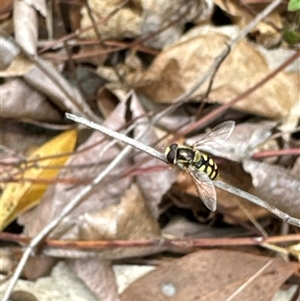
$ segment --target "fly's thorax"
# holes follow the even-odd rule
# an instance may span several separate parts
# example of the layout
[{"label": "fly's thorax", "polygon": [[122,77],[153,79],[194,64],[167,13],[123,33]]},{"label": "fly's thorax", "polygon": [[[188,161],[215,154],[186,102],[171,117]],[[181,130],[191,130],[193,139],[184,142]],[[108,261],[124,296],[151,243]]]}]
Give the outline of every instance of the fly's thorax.
[{"label": "fly's thorax", "polygon": [[193,166],[197,168],[199,170],[206,173],[210,178],[212,180],[213,180],[217,177],[218,173],[218,169],[216,164],[212,158],[206,154],[199,151],[200,150],[195,150],[195,157],[193,162]]},{"label": "fly's thorax", "polygon": [[177,151],[177,163],[178,163],[182,166],[187,167],[192,164],[195,158],[195,150],[192,148],[188,146],[180,146]]},{"label": "fly's thorax", "polygon": [[170,146],[166,148],[165,152],[165,156],[167,160],[170,164],[175,164],[181,167],[187,167],[192,164],[195,158],[195,150],[189,146],[185,146],[176,144],[171,144]]}]

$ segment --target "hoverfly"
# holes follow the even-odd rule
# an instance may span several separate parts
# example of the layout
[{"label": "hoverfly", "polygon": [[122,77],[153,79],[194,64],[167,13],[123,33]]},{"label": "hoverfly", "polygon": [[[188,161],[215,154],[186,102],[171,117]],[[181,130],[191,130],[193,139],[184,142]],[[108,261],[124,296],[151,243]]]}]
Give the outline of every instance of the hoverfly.
[{"label": "hoverfly", "polygon": [[165,157],[170,164],[177,165],[182,170],[188,172],[191,176],[197,188],[199,196],[208,209],[212,211],[216,211],[217,201],[216,192],[212,181],[218,176],[218,169],[216,164],[210,156],[200,151],[198,148],[204,145],[211,148],[218,148],[231,134],[235,125],[235,121],[227,121],[220,124],[204,135],[198,140],[195,143],[192,147],[184,145],[172,144],[165,149]]}]

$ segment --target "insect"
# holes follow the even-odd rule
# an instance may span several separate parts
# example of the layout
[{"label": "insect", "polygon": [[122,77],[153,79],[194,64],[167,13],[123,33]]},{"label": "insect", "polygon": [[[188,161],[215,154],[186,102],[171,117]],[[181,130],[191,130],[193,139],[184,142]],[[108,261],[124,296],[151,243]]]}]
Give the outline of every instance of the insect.
[{"label": "insect", "polygon": [[197,149],[203,145],[213,148],[219,147],[231,134],[235,125],[235,121],[226,121],[213,128],[212,130],[205,134],[198,140],[195,143],[192,147],[184,145],[172,144],[165,149],[165,157],[170,164],[177,165],[180,169],[185,171],[190,174],[197,188],[199,196],[208,209],[212,211],[216,211],[217,201],[216,192],[212,181],[218,176],[218,169],[216,164],[210,156]]}]

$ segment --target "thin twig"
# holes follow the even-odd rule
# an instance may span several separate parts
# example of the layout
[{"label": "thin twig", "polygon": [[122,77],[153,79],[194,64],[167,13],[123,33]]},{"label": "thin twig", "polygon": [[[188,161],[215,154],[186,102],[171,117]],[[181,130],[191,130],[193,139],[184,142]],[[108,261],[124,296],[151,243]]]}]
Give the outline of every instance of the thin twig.
[{"label": "thin twig", "polygon": [[69,119],[75,121],[76,123],[80,123],[99,131],[109,136],[127,144],[132,146],[133,147],[149,154],[154,157],[158,158],[158,159],[163,161],[166,163],[168,163],[163,153],[160,152],[156,150],[151,147],[144,144],[125,135],[121,133],[119,133],[104,126],[94,122],[86,119],[86,118],[74,115],[75,114],[66,113],[65,116]]},{"label": "thin twig", "polygon": [[300,219],[294,218],[285,213],[274,206],[251,194],[232,186],[226,183],[216,180],[215,182],[214,180],[214,185],[219,188],[227,191],[233,194],[248,200],[252,203],[253,203],[267,210],[289,224],[299,227],[300,227]]},{"label": "thin twig", "polygon": [[[159,246],[169,249],[171,247],[185,248],[186,247],[199,247],[203,248],[206,247],[210,248],[213,247],[259,245],[261,246],[278,244],[287,243],[291,244],[300,241],[300,234],[289,234],[287,235],[265,237],[261,236],[249,237],[239,237],[231,238],[233,237],[215,238],[206,238],[164,239],[144,239],[136,240],[138,239],[130,240],[131,239],[123,240],[118,239],[100,240],[87,241],[77,240],[66,240],[46,239],[43,243],[43,247],[55,249],[84,250],[98,250],[120,248],[147,247],[150,246],[152,247]],[[22,234],[16,234],[5,232],[0,232],[0,240],[2,241],[18,243],[20,246],[29,245],[31,238]]]}]

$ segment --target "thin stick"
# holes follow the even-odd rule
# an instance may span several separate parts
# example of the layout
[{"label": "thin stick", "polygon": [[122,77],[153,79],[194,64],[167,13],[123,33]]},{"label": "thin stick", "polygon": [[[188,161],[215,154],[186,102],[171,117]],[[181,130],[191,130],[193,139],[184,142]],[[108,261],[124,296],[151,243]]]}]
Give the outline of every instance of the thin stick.
[{"label": "thin stick", "polygon": [[226,183],[216,180],[215,182],[214,180],[214,185],[219,188],[227,191],[233,194],[248,200],[252,203],[253,203],[267,210],[289,224],[299,227],[300,227],[300,219],[294,218],[285,213],[274,206],[251,194],[232,186]]},{"label": "thin stick", "polygon": [[99,131],[109,136],[127,144],[133,147],[149,154],[154,157],[158,158],[166,163],[168,163],[163,153],[160,152],[156,150],[151,147],[144,144],[125,135],[117,132],[97,123],[86,119],[86,118],[74,115],[75,114],[66,113],[65,116],[69,119],[82,124]]},{"label": "thin stick", "polygon": [[[145,247],[150,246],[154,247],[156,246],[168,248],[173,246],[180,247],[209,247],[232,246],[261,245],[261,246],[272,245],[277,244],[299,242],[300,240],[300,234],[287,234],[289,235],[272,236],[266,237],[262,236],[250,237],[240,237],[234,238],[230,237],[216,238],[199,238],[170,239],[170,238],[130,240],[131,239],[123,240],[115,239],[86,241],[78,240],[66,240],[46,239],[43,243],[43,247],[55,249],[84,250],[97,250],[118,248],[122,248]],[[31,242],[31,237],[20,234],[16,234],[5,232],[0,232],[0,240],[3,241],[17,243],[22,246],[27,245]]]}]

